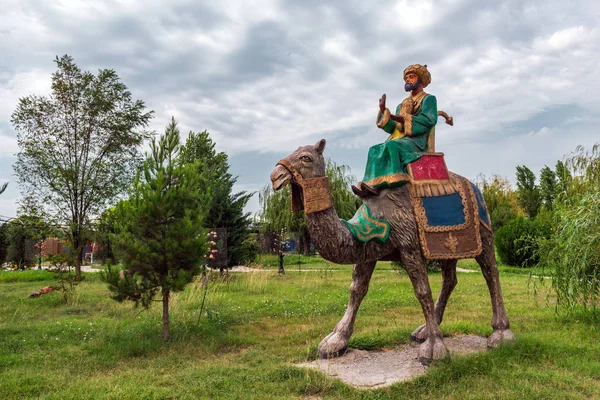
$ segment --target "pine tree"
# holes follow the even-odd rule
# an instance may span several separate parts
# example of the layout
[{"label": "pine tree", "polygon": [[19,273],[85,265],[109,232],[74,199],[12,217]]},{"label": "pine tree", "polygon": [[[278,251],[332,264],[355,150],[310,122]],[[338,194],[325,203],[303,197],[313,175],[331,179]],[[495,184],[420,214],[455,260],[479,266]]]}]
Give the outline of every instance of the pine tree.
[{"label": "pine tree", "polygon": [[207,228],[227,228],[227,236],[228,267],[239,265],[253,260],[253,253],[248,250],[248,241],[251,221],[249,217],[250,213],[245,213],[244,208],[253,194],[244,191],[233,193],[233,187],[237,180],[229,171],[228,157],[226,153],[216,151],[215,144],[206,130],[198,133],[190,132],[181,153],[182,160],[187,163],[195,163],[199,173],[206,177],[211,186],[212,204],[203,225]]},{"label": "pine tree", "polygon": [[116,232],[113,242],[124,268],[124,272],[121,277],[119,272],[111,269],[104,277],[117,301],[130,300],[147,308],[160,291],[163,307],[163,339],[169,340],[169,299],[172,292],[181,291],[200,271],[203,259],[208,250],[206,230],[202,226],[210,201],[206,180],[200,173],[195,163],[183,163],[178,158],[181,147],[176,122],[172,121],[159,141],[153,140],[151,144],[151,152],[135,178],[129,199],[120,202],[115,208]]}]

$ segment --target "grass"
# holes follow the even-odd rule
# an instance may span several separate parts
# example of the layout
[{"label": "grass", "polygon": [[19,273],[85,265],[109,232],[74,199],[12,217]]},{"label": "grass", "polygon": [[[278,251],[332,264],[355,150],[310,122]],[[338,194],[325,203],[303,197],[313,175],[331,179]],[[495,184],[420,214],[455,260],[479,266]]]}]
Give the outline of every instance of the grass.
[{"label": "grass", "polygon": [[[286,275],[277,275],[275,266],[272,271],[234,274],[223,280],[213,276],[210,282],[206,308],[198,323],[202,290],[196,282],[172,298],[172,340],[165,344],[161,339],[161,317],[159,303],[148,312],[109,300],[107,289],[96,274],[87,274],[72,305],[63,305],[58,292],[28,300],[28,294],[52,283],[37,271],[18,273],[23,279],[6,280],[0,271],[0,399],[32,398],[49,399],[91,398],[106,399],[148,398],[308,399],[499,398],[537,398],[576,399],[600,397],[600,330],[583,315],[558,316],[547,306],[545,296],[533,297],[526,275],[501,273],[503,294],[513,330],[518,340],[515,344],[475,355],[437,362],[424,377],[378,390],[357,390],[315,371],[296,368],[293,364],[315,358],[317,345],[343,315],[348,300],[351,266],[329,266],[315,257],[299,269],[286,265]],[[408,277],[392,271],[386,262],[375,270],[369,291],[358,315],[350,347],[364,349],[390,349],[407,342],[410,333],[424,319]],[[450,300],[442,328],[446,335],[473,334],[490,335],[491,308],[487,287],[480,273],[458,273],[459,284]],[[440,290],[440,274],[431,274],[430,279],[435,294]]]},{"label": "grass", "polygon": [[[547,267],[539,266],[524,268],[517,267],[506,265],[499,263],[498,268],[499,272],[505,275],[523,275],[529,277],[547,277],[551,276],[553,271]],[[479,272],[480,268],[479,264],[473,259],[466,259],[464,260],[459,260],[457,267],[461,268]]]}]

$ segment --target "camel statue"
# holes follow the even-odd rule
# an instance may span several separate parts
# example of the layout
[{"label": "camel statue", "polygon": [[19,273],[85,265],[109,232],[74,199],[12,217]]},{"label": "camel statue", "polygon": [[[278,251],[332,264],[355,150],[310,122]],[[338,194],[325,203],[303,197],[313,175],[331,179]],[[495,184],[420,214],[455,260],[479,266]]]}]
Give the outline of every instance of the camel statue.
[{"label": "camel statue", "polygon": [[[291,204],[298,209],[304,207],[310,236],[323,259],[342,264],[354,263],[349,303],[342,319],[338,322],[333,331],[320,342],[318,349],[321,358],[337,357],[346,351],[360,304],[368,290],[369,283],[377,261],[401,261],[406,269],[425,317],[425,323],[411,334],[411,340],[421,343],[418,355],[420,363],[427,364],[433,360],[445,358],[449,353],[442,340],[441,322],[448,299],[457,282],[456,273],[457,259],[440,260],[443,283],[437,302],[434,304],[419,239],[418,227],[410,197],[409,184],[398,188],[381,190],[377,196],[364,197],[363,202],[369,207],[372,216],[389,222],[390,230],[388,240],[383,244],[372,241],[362,243],[355,240],[346,224],[339,219],[331,203],[328,183],[325,177],[325,164],[323,154],[326,143],[324,139],[313,145],[302,146],[278,163],[270,176],[274,190],[279,190],[288,183],[292,185],[293,200],[301,199],[303,204]],[[492,320],[493,332],[487,342],[489,348],[494,348],[503,342],[515,340],[514,335],[509,329],[509,322],[503,302],[493,246],[493,234],[491,230],[481,229],[481,253],[475,258],[480,266],[490,292],[493,315]]]}]

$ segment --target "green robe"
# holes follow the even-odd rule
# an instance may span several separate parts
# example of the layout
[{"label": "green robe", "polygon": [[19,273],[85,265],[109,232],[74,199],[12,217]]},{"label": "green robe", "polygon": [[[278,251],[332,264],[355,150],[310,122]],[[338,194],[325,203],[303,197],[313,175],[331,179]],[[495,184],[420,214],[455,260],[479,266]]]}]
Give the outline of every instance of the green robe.
[{"label": "green robe", "polygon": [[[404,115],[406,122],[402,125],[397,123],[390,119],[386,123],[377,125],[392,135],[385,142],[374,146],[369,149],[368,158],[363,182],[373,187],[386,188],[401,186],[408,180],[407,169],[408,164],[417,160],[426,152],[429,134],[433,131],[438,118],[436,97],[426,93],[412,115]],[[400,112],[402,103],[396,109],[396,115]],[[407,136],[397,139],[393,137],[403,134]],[[398,129],[404,131],[399,133]]]}]

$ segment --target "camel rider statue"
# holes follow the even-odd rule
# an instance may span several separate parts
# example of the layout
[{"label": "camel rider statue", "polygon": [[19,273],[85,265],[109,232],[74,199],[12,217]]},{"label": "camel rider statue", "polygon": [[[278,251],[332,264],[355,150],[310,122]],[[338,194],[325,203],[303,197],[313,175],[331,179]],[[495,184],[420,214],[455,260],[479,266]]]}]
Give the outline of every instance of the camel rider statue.
[{"label": "camel rider statue", "polygon": [[385,142],[374,146],[369,149],[368,158],[363,180],[356,186],[352,186],[353,193],[361,197],[378,195],[380,189],[398,187],[408,182],[407,165],[419,159],[428,151],[434,151],[432,144],[428,144],[431,135],[432,140],[438,116],[437,103],[435,96],[428,94],[423,90],[431,83],[431,76],[426,65],[415,64],[407,67],[404,71],[405,90],[411,94],[397,106],[394,115],[386,106],[386,97],[384,93],[379,102],[379,110],[376,122],[378,127],[382,129],[390,135]]}]

